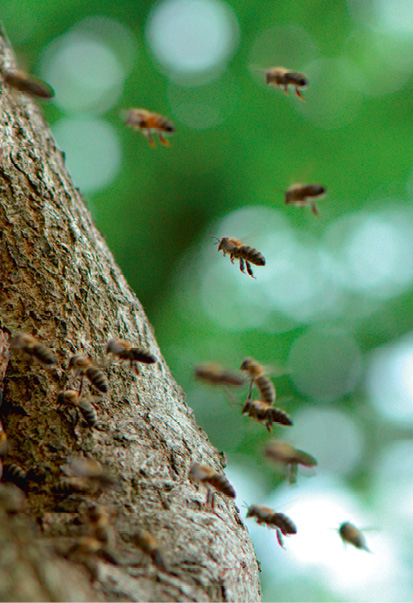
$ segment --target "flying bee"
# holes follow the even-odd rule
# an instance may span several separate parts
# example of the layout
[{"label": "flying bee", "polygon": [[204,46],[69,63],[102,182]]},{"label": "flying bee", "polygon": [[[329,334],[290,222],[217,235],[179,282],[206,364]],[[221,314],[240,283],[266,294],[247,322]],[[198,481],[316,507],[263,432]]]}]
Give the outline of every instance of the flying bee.
[{"label": "flying bee", "polygon": [[90,427],[94,427],[97,425],[98,421],[97,413],[95,407],[86,399],[81,397],[79,393],[75,390],[67,389],[67,390],[60,392],[58,396],[58,404],[71,405],[75,407],[77,411],[81,413],[84,419]]},{"label": "flying bee", "polygon": [[57,361],[51,350],[36,339],[36,338],[29,334],[23,333],[19,333],[10,342],[12,349],[20,349],[24,353],[35,358],[46,365],[51,365],[56,363]]},{"label": "flying bee", "polygon": [[265,71],[266,78],[266,82],[268,85],[272,85],[279,88],[283,88],[285,94],[288,94],[288,86],[290,85],[294,87],[297,95],[301,100],[305,100],[299,89],[307,86],[309,82],[306,76],[300,73],[291,71],[283,67],[272,67]]},{"label": "flying bee", "polygon": [[28,74],[21,71],[10,71],[3,69],[2,73],[4,81],[11,87],[22,92],[38,98],[49,99],[55,96],[54,90],[46,83]]},{"label": "flying bee", "polygon": [[326,190],[324,186],[317,184],[311,184],[305,185],[297,183],[287,189],[285,193],[285,204],[287,205],[291,204],[300,207],[311,206],[312,212],[317,216],[319,215],[318,210],[315,204],[314,200],[319,199],[325,194]]},{"label": "flying bee", "polygon": [[148,351],[135,347],[128,341],[121,339],[111,339],[107,345],[106,354],[110,353],[122,360],[129,360],[131,369],[134,370],[135,374],[139,375],[140,373],[137,363],[139,362],[147,364],[153,364],[158,360]]},{"label": "flying bee", "polygon": [[189,473],[189,480],[199,482],[205,485],[207,489],[207,496],[206,505],[214,509],[215,503],[215,496],[213,491],[211,490],[210,485],[222,493],[231,498],[235,498],[236,494],[234,489],[224,474],[220,474],[210,467],[199,463],[194,463],[191,467]]},{"label": "flying bee", "polygon": [[266,263],[264,256],[257,250],[250,246],[244,244],[239,240],[233,237],[223,237],[220,239],[216,239],[218,242],[218,251],[223,251],[223,255],[229,254],[231,263],[234,263],[234,258],[239,260],[240,269],[245,275],[245,266],[248,274],[253,278],[255,278],[252,271],[251,264],[259,266],[264,266]]},{"label": "flying bee", "polygon": [[298,465],[311,468],[317,465],[317,460],[309,454],[301,450],[295,448],[291,445],[289,443],[278,440],[273,440],[268,442],[264,450],[265,456],[274,462],[289,468],[289,483],[296,483],[297,471]]},{"label": "flying bee", "polygon": [[293,425],[290,415],[281,409],[273,407],[261,400],[247,400],[247,401],[242,410],[242,414],[248,414],[248,416],[255,419],[260,422],[264,422],[268,431],[271,432],[274,423],[278,423],[282,425],[289,426]]},{"label": "flying bee", "polygon": [[244,378],[236,373],[227,370],[217,363],[206,363],[208,364],[199,365],[195,367],[194,371],[197,378],[208,383],[226,386],[231,386],[238,387],[242,386],[245,382]]},{"label": "flying bee", "polygon": [[143,135],[147,138],[151,146],[155,146],[155,143],[152,137],[152,133],[156,132],[159,138],[159,140],[163,145],[168,146],[169,144],[166,138],[164,138],[164,134],[172,134],[175,130],[174,125],[164,116],[139,108],[131,108],[121,113],[127,126],[129,126],[134,130],[140,130]]},{"label": "flying bee", "polygon": [[247,517],[255,517],[258,525],[262,525],[264,524],[268,527],[276,529],[277,539],[280,546],[284,549],[282,535],[286,536],[297,533],[297,529],[295,524],[289,517],[282,513],[278,513],[269,507],[257,505],[253,505],[248,508]]},{"label": "flying bee", "polygon": [[82,390],[83,378],[85,375],[91,383],[100,391],[104,393],[108,391],[108,382],[106,377],[102,370],[88,357],[80,354],[76,354],[71,357],[69,363],[69,369],[75,369],[75,378],[80,375],[81,378],[79,390],[79,396]]},{"label": "flying bee", "polygon": [[240,369],[248,374],[250,378],[250,388],[248,398],[249,401],[251,398],[252,386],[255,385],[260,393],[260,400],[270,405],[274,404],[276,397],[276,390],[270,378],[265,375],[263,366],[252,358],[248,356],[242,363]]},{"label": "flying bee", "polygon": [[97,460],[79,456],[81,457],[67,457],[67,463],[71,473],[76,477],[85,478],[97,484],[101,487],[114,485],[116,481],[114,477],[108,473],[107,469],[102,466]]},{"label": "flying bee", "polygon": [[372,552],[368,549],[365,538],[363,534],[359,529],[349,522],[345,522],[340,525],[338,532],[341,538],[344,543],[349,543],[358,549],[362,549],[368,552]]},{"label": "flying bee", "polygon": [[152,560],[155,564],[160,570],[166,571],[165,563],[161,554],[159,544],[157,540],[151,533],[146,530],[138,530],[134,535],[133,540],[136,545],[146,554],[151,557]]}]

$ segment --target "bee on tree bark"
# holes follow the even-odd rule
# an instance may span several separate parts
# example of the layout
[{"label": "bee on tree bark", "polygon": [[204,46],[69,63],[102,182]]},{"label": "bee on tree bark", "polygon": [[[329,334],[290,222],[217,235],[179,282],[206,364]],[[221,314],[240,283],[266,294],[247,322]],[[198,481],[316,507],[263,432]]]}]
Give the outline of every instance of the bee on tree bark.
[{"label": "bee on tree bark", "polygon": [[36,338],[29,334],[23,333],[19,333],[12,339],[10,344],[12,349],[19,349],[25,354],[38,360],[45,365],[51,365],[56,363],[57,361],[51,350],[46,346],[37,340]]},{"label": "bee on tree bark", "polygon": [[156,358],[148,351],[135,347],[128,341],[121,339],[111,339],[107,345],[106,354],[112,354],[120,359],[129,361],[131,369],[134,370],[135,374],[139,375],[140,373],[138,366],[138,362],[146,364],[152,364],[156,362]]},{"label": "bee on tree bark", "polygon": [[11,87],[19,91],[34,97],[45,99],[49,99],[55,96],[54,90],[47,84],[41,80],[19,70],[13,71],[3,69],[2,71],[3,81]]},{"label": "bee on tree bark", "polygon": [[67,389],[67,390],[60,392],[58,396],[58,404],[67,406],[72,405],[76,410],[78,414],[80,412],[84,419],[90,427],[94,427],[98,424],[98,419],[97,412],[95,408],[88,400],[83,397],[81,397],[78,391]]},{"label": "bee on tree bark", "polygon": [[103,371],[88,357],[80,354],[76,354],[71,357],[69,361],[69,369],[74,369],[76,379],[79,375],[81,377],[79,389],[79,395],[81,394],[84,376],[100,391],[104,393],[108,392],[108,381]]},{"label": "bee on tree bark", "polygon": [[150,557],[157,567],[161,570],[166,571],[166,566],[163,558],[161,553],[159,544],[157,540],[151,533],[146,530],[138,530],[134,535],[133,542],[146,554]]},{"label": "bee on tree bark", "polygon": [[224,474],[220,474],[210,467],[199,463],[194,463],[191,467],[189,473],[189,478],[191,481],[198,482],[205,485],[207,489],[207,496],[206,505],[214,509],[215,503],[215,497],[214,493],[209,486],[213,486],[217,490],[231,498],[235,498],[236,494],[234,489]]}]

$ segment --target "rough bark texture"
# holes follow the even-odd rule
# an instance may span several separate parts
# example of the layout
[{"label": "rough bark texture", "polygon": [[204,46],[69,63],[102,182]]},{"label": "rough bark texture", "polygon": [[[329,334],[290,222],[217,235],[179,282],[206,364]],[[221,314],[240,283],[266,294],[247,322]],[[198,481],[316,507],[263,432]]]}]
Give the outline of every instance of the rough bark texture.
[{"label": "rough bark texture", "polygon": [[[219,601],[259,601],[258,568],[253,548],[234,502],[218,494],[215,513],[204,508],[205,491],[187,480],[189,465],[198,460],[222,472],[222,460],[198,425],[162,358],[143,309],[126,282],[66,172],[62,153],[57,150],[39,109],[31,99],[0,82],[0,146],[3,156],[0,166],[0,393],[4,385],[1,418],[11,446],[4,462],[14,462],[30,473],[26,486],[26,510],[0,523],[1,555],[0,595],[2,600]],[[56,398],[67,382],[69,356],[82,352],[102,361],[107,341],[114,337],[124,338],[152,351],[159,362],[143,367],[141,377],[135,377],[127,363],[112,362],[106,370],[110,385],[109,393],[94,399],[99,421],[97,428],[90,429],[82,420],[75,425],[70,413],[61,413]],[[86,527],[79,517],[88,500],[99,501],[117,514],[113,521],[116,533],[116,564],[99,555],[80,557],[63,555]],[[118,485],[94,495],[58,494],[52,488],[63,475],[61,467],[68,455],[84,455],[100,460],[118,479]],[[57,368],[49,368],[13,349],[9,354],[8,337],[18,332],[30,333],[52,348],[58,359]],[[162,571],[133,544],[133,535],[137,528],[147,528],[158,540],[168,571]],[[15,65],[6,37],[0,31],[0,64],[10,68]],[[84,392],[93,400],[97,393],[85,381]]]}]

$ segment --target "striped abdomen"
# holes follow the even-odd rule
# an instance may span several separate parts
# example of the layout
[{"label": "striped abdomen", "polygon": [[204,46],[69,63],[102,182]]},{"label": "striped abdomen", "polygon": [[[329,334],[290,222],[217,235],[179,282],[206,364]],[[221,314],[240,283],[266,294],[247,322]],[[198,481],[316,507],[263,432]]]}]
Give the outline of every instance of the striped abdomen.
[{"label": "striped abdomen", "polygon": [[236,494],[234,489],[224,474],[214,473],[207,481],[218,490],[224,494],[232,498],[236,498]]},{"label": "striped abdomen", "polygon": [[281,513],[274,513],[269,519],[268,523],[275,526],[279,528],[284,535],[295,534],[297,533],[297,528],[293,521],[287,516]]},{"label": "striped abdomen", "polygon": [[51,350],[47,347],[39,343],[34,345],[31,349],[31,354],[37,358],[37,359],[45,364],[51,365],[56,363],[57,361]]},{"label": "striped abdomen", "polygon": [[301,87],[309,85],[308,84],[308,80],[303,74],[295,72],[289,72],[284,75],[285,83],[290,84]]},{"label": "striped abdomen", "polygon": [[100,391],[104,393],[108,391],[108,382],[106,377],[102,370],[95,366],[89,366],[85,371],[85,375],[94,386]]},{"label": "striped abdomen", "polygon": [[293,424],[292,420],[289,414],[281,409],[273,407],[267,408],[265,419],[271,428],[273,423],[276,423],[287,426],[292,426]]},{"label": "striped abdomen", "polygon": [[266,262],[264,257],[259,251],[252,247],[247,245],[242,245],[238,251],[239,256],[245,260],[255,265],[264,266]]},{"label": "striped abdomen", "polygon": [[88,401],[84,399],[80,399],[76,404],[76,405],[81,411],[83,417],[90,427],[95,427],[98,422],[98,418],[96,410],[94,406]]},{"label": "striped abdomen", "polygon": [[271,380],[265,375],[261,375],[255,378],[255,384],[260,394],[260,399],[270,405],[274,404],[276,397],[276,393],[275,388]]}]

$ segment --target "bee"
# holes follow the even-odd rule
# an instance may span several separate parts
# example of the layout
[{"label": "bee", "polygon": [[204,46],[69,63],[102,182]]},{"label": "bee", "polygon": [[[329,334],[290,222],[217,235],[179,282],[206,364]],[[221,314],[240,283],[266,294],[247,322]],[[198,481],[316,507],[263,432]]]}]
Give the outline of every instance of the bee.
[{"label": "bee", "polygon": [[84,478],[78,477],[68,477],[60,479],[54,486],[53,489],[56,493],[68,496],[74,493],[83,494],[96,492],[96,488],[91,482]]},{"label": "bee", "polygon": [[242,386],[246,382],[242,376],[224,369],[221,365],[214,363],[206,363],[208,364],[199,365],[195,367],[194,371],[197,378],[203,381],[213,384],[238,387]]},{"label": "bee", "polygon": [[270,508],[265,506],[253,505],[248,508],[247,517],[255,517],[258,525],[265,525],[271,528],[275,528],[279,545],[284,549],[282,535],[286,536],[297,533],[297,528],[293,521],[287,516],[282,513],[277,513]]},{"label": "bee", "polygon": [[49,99],[54,97],[55,93],[51,86],[50,86],[41,80],[21,71],[9,71],[3,69],[2,73],[4,81],[13,88],[22,92],[38,98]]},{"label": "bee", "polygon": [[164,133],[169,134],[175,131],[174,125],[164,116],[139,108],[131,108],[122,113],[126,124],[134,130],[140,130],[143,135],[147,138],[150,145],[155,147],[155,143],[152,137],[152,133],[156,132],[159,138],[159,140],[163,145],[168,146],[168,142],[164,137]]},{"label": "bee", "polygon": [[318,210],[313,199],[319,199],[325,194],[326,190],[324,186],[317,184],[311,184],[305,185],[297,183],[288,188],[285,194],[285,203],[286,205],[290,204],[295,206],[302,207],[310,205],[313,213],[317,216],[319,215]]},{"label": "bee", "polygon": [[91,383],[100,391],[104,393],[108,391],[108,382],[106,377],[102,370],[88,357],[80,354],[76,354],[71,357],[69,363],[69,369],[75,369],[75,378],[80,375],[81,379],[79,390],[79,396],[82,390],[83,378],[85,375]]},{"label": "bee", "polygon": [[81,397],[79,393],[75,390],[67,389],[67,390],[60,392],[58,396],[58,404],[63,405],[73,405],[82,415],[84,419],[90,427],[94,427],[98,424],[98,419],[97,412],[94,406],[87,400]]},{"label": "bee", "polygon": [[268,442],[264,450],[264,454],[272,461],[290,468],[289,469],[289,483],[296,483],[297,469],[298,465],[300,465],[311,468],[317,465],[317,460],[309,454],[294,447],[288,443],[278,440],[273,440]]},{"label": "bee", "polygon": [[205,485],[207,489],[207,496],[206,505],[214,509],[215,501],[215,496],[209,485],[211,485],[222,493],[231,498],[235,498],[236,494],[234,489],[224,474],[220,474],[218,473],[210,467],[199,463],[194,463],[191,467],[189,473],[189,479],[192,481],[198,481]]},{"label": "bee", "polygon": [[117,482],[98,461],[94,459],[83,457],[68,457],[67,462],[71,472],[75,477],[85,478],[97,484],[101,487],[113,485]]},{"label": "bee", "polygon": [[160,570],[166,571],[165,563],[161,554],[159,544],[156,538],[149,532],[145,530],[138,530],[134,535],[133,541],[144,553],[151,557],[152,560],[155,564]]},{"label": "bee", "polygon": [[12,349],[21,349],[26,354],[34,357],[45,365],[51,365],[56,363],[57,361],[51,350],[40,342],[33,336],[25,333],[19,333],[10,342]]},{"label": "bee", "polygon": [[283,67],[272,67],[265,71],[266,78],[266,82],[268,85],[272,85],[279,88],[283,88],[285,93],[288,94],[288,86],[290,85],[294,87],[297,95],[301,100],[305,100],[299,89],[307,86],[309,82],[307,78],[304,74],[291,71]]},{"label": "bee", "polygon": [[261,401],[265,402],[271,406],[276,400],[276,390],[271,380],[264,373],[264,368],[257,361],[250,357],[247,357],[242,363],[240,369],[248,374],[250,378],[250,388],[248,398],[249,401],[251,398],[252,386],[255,385],[259,392]]},{"label": "bee", "polygon": [[240,269],[245,275],[245,266],[248,274],[253,278],[255,278],[252,271],[251,264],[259,266],[264,266],[266,263],[264,256],[257,250],[250,246],[244,244],[239,240],[233,237],[222,237],[221,239],[217,239],[218,243],[218,251],[223,251],[223,255],[229,254],[231,263],[234,263],[234,258],[239,260]]},{"label": "bee", "polygon": [[268,431],[271,432],[275,422],[287,426],[292,426],[293,424],[290,415],[281,409],[273,407],[261,400],[247,401],[242,410],[242,414],[248,414],[248,416],[255,419],[260,422],[265,422]]},{"label": "bee", "polygon": [[[7,435],[4,429],[2,422],[0,420],[0,457],[4,455],[9,451],[10,447],[8,441]],[[1,405],[1,400],[0,403]]]},{"label": "bee", "polygon": [[96,537],[89,535],[79,536],[67,552],[66,555],[70,557],[74,554],[86,557],[90,557],[94,555],[100,555],[106,559],[106,560],[115,565],[121,565],[121,563],[117,556],[110,549],[107,545]]},{"label": "bee", "polygon": [[107,345],[106,354],[110,353],[122,360],[129,360],[131,369],[138,375],[140,374],[137,364],[139,362],[147,364],[154,364],[157,360],[149,351],[134,347],[133,347],[131,343],[122,339],[111,339]]},{"label": "bee", "polygon": [[355,548],[362,549],[368,552],[372,552],[368,549],[365,538],[363,534],[359,529],[349,522],[345,522],[340,525],[338,532],[343,542],[352,544]]}]

